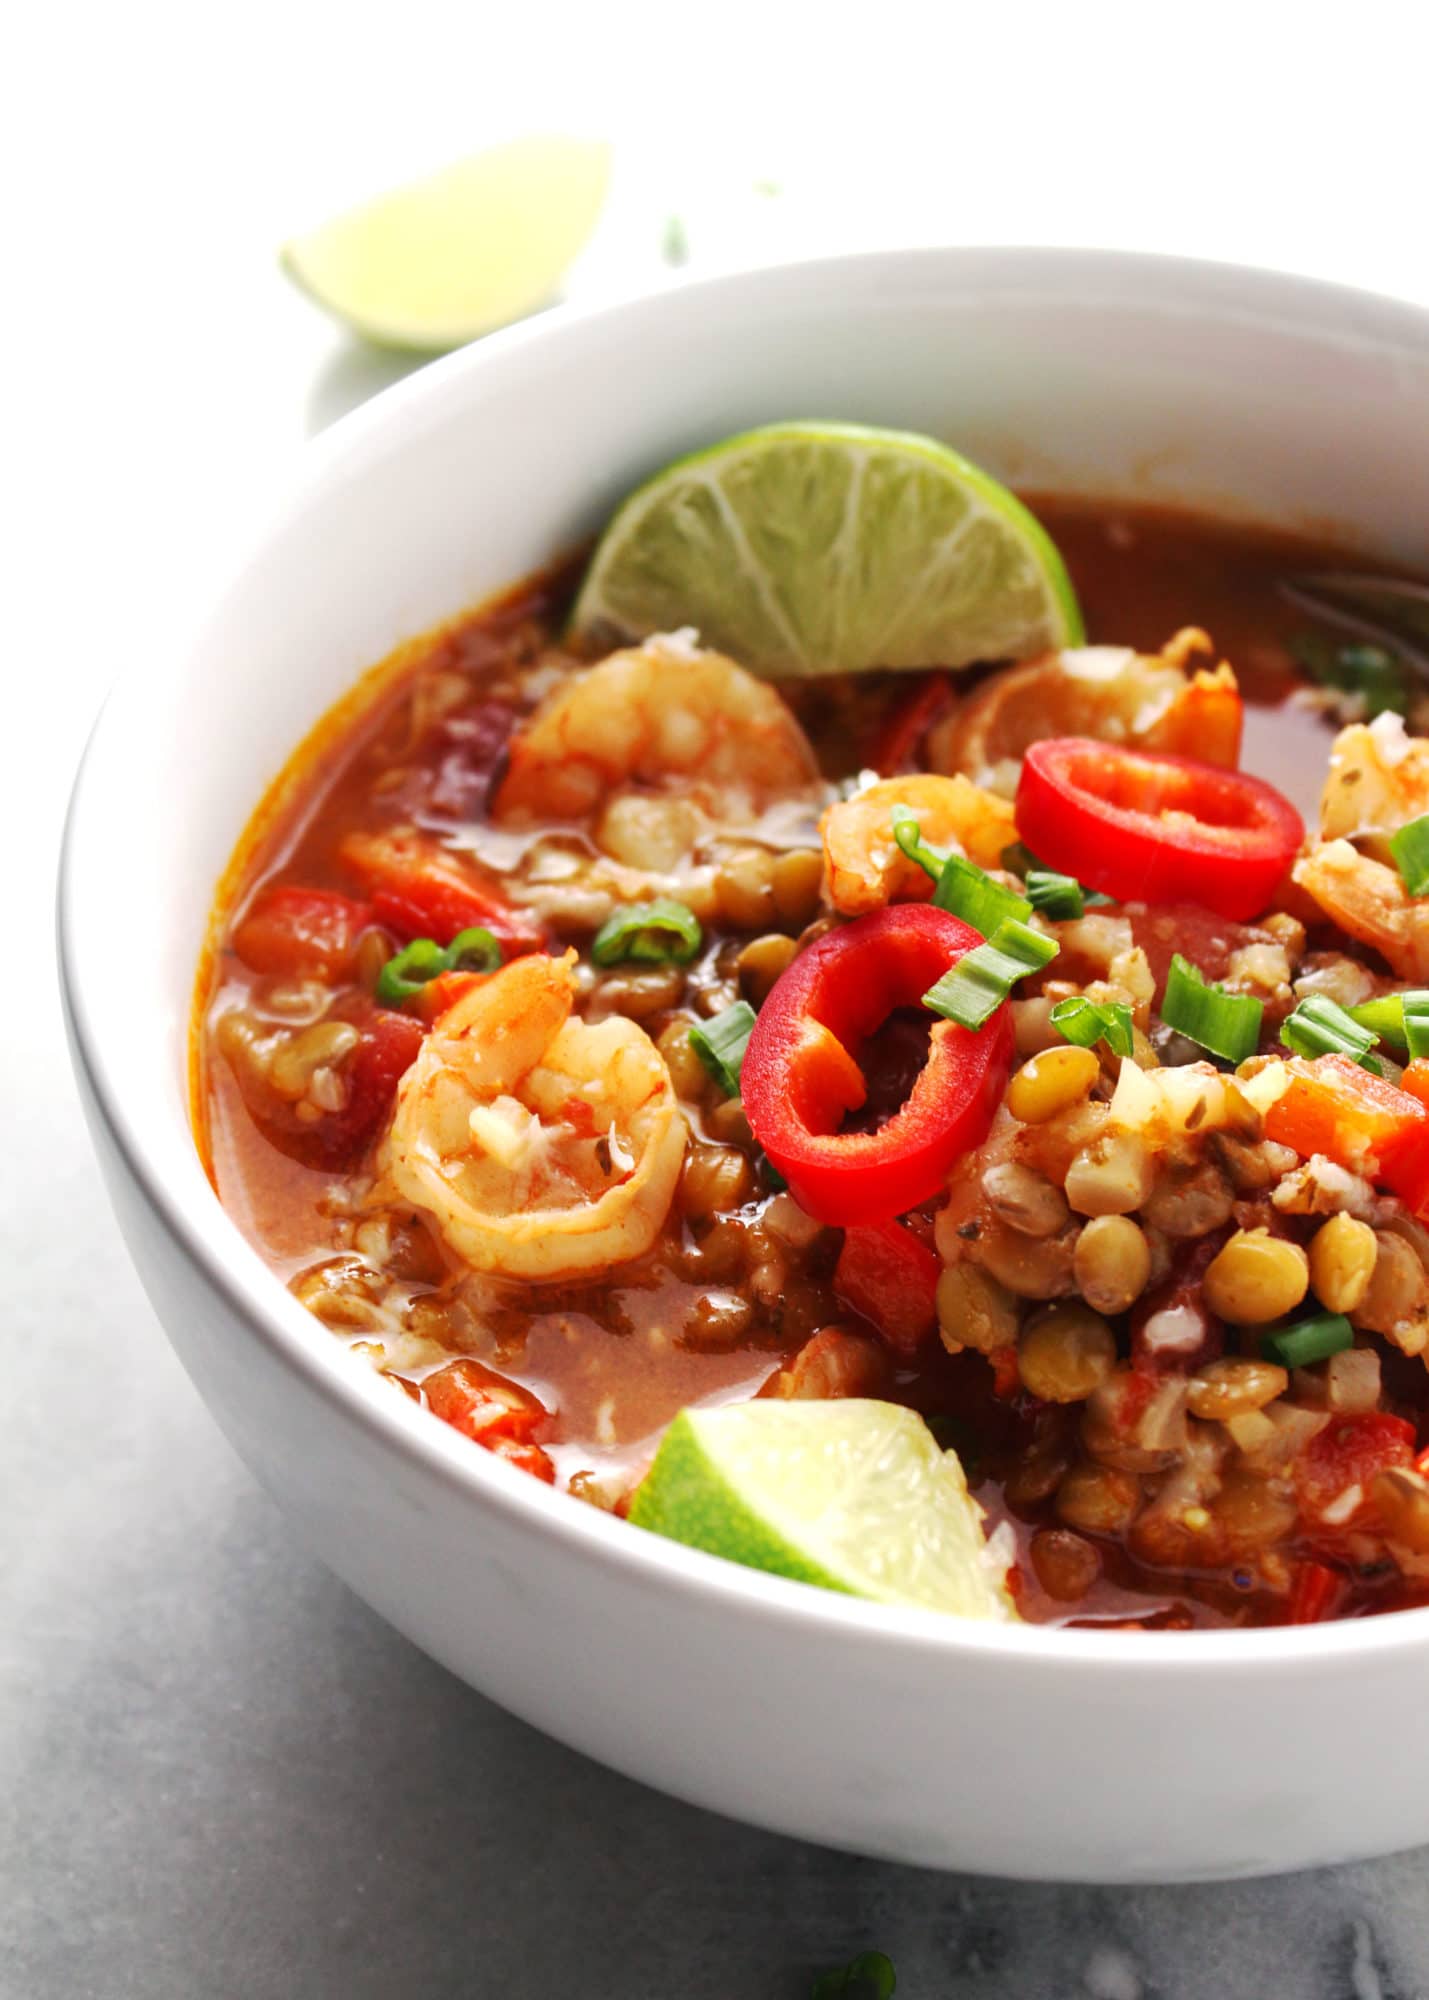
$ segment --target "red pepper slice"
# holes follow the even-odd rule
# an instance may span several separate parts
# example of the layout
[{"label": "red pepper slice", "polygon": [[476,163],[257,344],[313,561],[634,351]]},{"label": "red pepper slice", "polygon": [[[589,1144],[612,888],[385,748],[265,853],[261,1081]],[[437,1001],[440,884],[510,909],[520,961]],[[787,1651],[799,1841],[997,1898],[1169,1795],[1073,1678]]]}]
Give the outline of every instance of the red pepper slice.
[{"label": "red pepper slice", "polygon": [[1304,824],[1292,804],[1262,780],[1188,758],[1073,737],[1033,743],[1025,755],[1016,803],[1019,836],[1046,863],[1119,900],[1192,901],[1239,922],[1263,911],[1304,839]]},{"label": "red pepper slice", "polygon": [[940,1258],[901,1223],[893,1220],[849,1226],[833,1275],[834,1294],[879,1329],[890,1346],[911,1357],[932,1332],[936,1322],[936,1288],[942,1267]]},{"label": "red pepper slice", "polygon": [[896,1007],[918,1006],[926,990],[982,938],[961,920],[928,904],[887,906],[828,934],[799,955],[772,988],[749,1039],[742,1070],[742,1094],[751,1129],[803,1208],[820,1221],[841,1225],[884,1221],[916,1206],[941,1189],[953,1164],[985,1137],[1011,1068],[1013,1045],[1010,1011],[1004,1003],[976,1033],[942,1020],[932,1028],[928,1058],[902,1108],[873,1132],[839,1132],[842,1117],[863,1102],[866,1086],[856,1058],[863,1044]]}]

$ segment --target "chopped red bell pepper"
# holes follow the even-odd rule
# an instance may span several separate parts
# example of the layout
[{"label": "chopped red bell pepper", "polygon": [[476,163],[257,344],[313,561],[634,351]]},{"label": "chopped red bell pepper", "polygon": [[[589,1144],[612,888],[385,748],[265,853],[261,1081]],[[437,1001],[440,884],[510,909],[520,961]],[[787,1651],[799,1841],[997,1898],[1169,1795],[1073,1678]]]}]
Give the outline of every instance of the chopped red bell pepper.
[{"label": "chopped red bell pepper", "polygon": [[539,1441],[551,1437],[553,1416],[530,1390],[471,1358],[450,1363],[425,1379],[421,1386],[433,1413],[484,1448],[547,1483],[554,1483],[555,1468]]},{"label": "chopped red bell pepper", "polygon": [[1290,802],[1264,781],[1192,759],[1070,736],[1032,744],[1025,755],[1015,807],[1020,838],[1049,866],[1076,876],[1082,883],[1122,901],[1197,902],[1232,920],[1245,921],[1264,910],[1304,839],[1304,823]]},{"label": "chopped red bell pepper", "polygon": [[1287,1606],[1285,1623],[1292,1625],[1303,1625],[1326,1621],[1332,1617],[1343,1586],[1343,1579],[1337,1572],[1316,1561],[1306,1560],[1296,1566]]},{"label": "chopped red bell pepper", "polygon": [[839,1225],[881,1222],[906,1212],[941,1189],[954,1163],[984,1139],[1009,1074],[1013,1050],[1010,1010],[1004,1003],[975,1033],[943,1020],[932,1028],[927,1060],[901,1108],[873,1132],[839,1131],[844,1114],[862,1104],[866,1092],[857,1054],[894,1009],[919,1006],[924,993],[981,938],[967,924],[932,905],[907,903],[884,908],[829,933],[797,956],[769,993],[751,1033],[742,1068],[742,1094],[751,1129],[803,1208],[818,1220]]},{"label": "chopped red bell pepper", "polygon": [[1291,1076],[1289,1086],[1265,1111],[1265,1133],[1270,1140],[1289,1146],[1306,1158],[1320,1153],[1351,1171],[1395,1185],[1399,1176],[1412,1177],[1422,1141],[1429,1136],[1429,1115],[1418,1099],[1365,1069],[1341,1053],[1309,1059],[1293,1058],[1284,1065]]},{"label": "chopped red bell pepper", "polygon": [[936,1323],[936,1290],[942,1264],[936,1254],[898,1220],[887,1220],[848,1226],[833,1276],[835,1296],[879,1329],[890,1346],[905,1355],[913,1354],[932,1332]]},{"label": "chopped red bell pepper", "polygon": [[351,971],[358,937],[376,921],[371,906],[334,891],[287,885],[263,889],[235,930],[232,944],[238,957],[254,972],[288,978],[340,978]]},{"label": "chopped red bell pepper", "polygon": [[951,679],[947,673],[936,673],[924,677],[921,684],[895,704],[882,727],[869,760],[872,768],[885,777],[898,776],[916,767],[917,755],[929,730],[952,705],[954,697]]},{"label": "chopped red bell pepper", "polygon": [[426,936],[445,946],[465,928],[489,928],[510,954],[541,949],[545,939],[540,926],[530,913],[511,904],[495,887],[439,844],[412,830],[388,833],[348,835],[340,845],[340,859],[368,891],[376,917],[405,941]]}]

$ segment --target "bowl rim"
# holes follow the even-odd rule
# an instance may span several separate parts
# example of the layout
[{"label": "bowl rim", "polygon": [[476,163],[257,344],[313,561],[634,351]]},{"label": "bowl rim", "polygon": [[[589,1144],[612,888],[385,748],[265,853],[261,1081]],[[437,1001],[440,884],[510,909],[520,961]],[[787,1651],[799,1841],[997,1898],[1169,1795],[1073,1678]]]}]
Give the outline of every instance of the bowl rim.
[{"label": "bowl rim", "polygon": [[[133,662],[120,672],[99,710],[80,761],[65,818],[58,873],[57,938],[62,1004],[73,1056],[118,1156],[172,1245],[285,1371],[300,1378],[370,1440],[441,1486],[461,1505],[506,1513],[539,1543],[562,1546],[633,1586],[652,1586],[727,1612],[878,1650],[896,1645],[941,1660],[971,1652],[1067,1674],[1139,1666],[1149,1672],[1225,1667],[1262,1677],[1313,1671],[1330,1660],[1408,1653],[1429,1645],[1429,1607],[1319,1625],[1145,1632],[974,1621],[929,1610],[876,1604],[754,1570],[634,1527],[506,1466],[385,1387],[324,1332],[250,1246],[199,1168],[205,1211],[161,1175],[126,1107],[122,1071],[108,1061],[74,920],[89,840],[87,801],[127,703],[142,699],[145,669]],[[221,622],[228,598],[258,554],[283,538],[319,492],[376,439],[393,439],[424,409],[436,410],[458,384],[523,349],[578,342],[590,332],[698,313],[712,297],[869,287],[898,277],[945,287],[952,276],[1017,284],[1075,274],[1124,283],[1129,307],[1186,304],[1221,318],[1409,350],[1429,359],[1429,308],[1333,281],[1249,265],[1144,252],[1030,246],[928,247],[805,258],[682,281],[635,297],[556,308],[420,367],[303,444],[223,568],[201,618],[170,654],[175,672],[209,626]]]}]

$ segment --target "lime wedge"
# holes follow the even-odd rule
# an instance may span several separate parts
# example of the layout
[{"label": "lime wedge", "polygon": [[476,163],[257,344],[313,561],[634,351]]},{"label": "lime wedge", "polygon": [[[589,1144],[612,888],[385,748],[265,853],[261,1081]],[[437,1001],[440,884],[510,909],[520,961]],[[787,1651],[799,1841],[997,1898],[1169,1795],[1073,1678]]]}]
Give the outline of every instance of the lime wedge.
[{"label": "lime wedge", "polygon": [[593,228],[605,198],[610,172],[610,148],[606,143],[569,137],[530,137],[479,152],[431,177],[381,196],[285,246],[281,261],[291,277],[323,307],[362,335],[383,344],[427,351],[449,350],[548,303]]},{"label": "lime wedge", "polygon": [[1001,1571],[982,1533],[982,1510],[970,1496],[957,1455],[941,1450],[919,1415],[897,1405],[849,1398],[830,1402],[762,1401],[682,1411],[667,1430],[649,1473],[636,1491],[629,1518],[642,1527],[733,1561],[847,1594],[989,1620],[1014,1616]]},{"label": "lime wedge", "polygon": [[603,532],[571,618],[575,634],[620,640],[693,625],[705,642],[769,678],[798,677],[875,667],[914,668],[1022,658],[1083,643],[1081,614],[1061,557],[1036,519],[1006,488],[946,446],[919,435],[834,423],[790,422],[750,431],[670,464],[628,498]]}]

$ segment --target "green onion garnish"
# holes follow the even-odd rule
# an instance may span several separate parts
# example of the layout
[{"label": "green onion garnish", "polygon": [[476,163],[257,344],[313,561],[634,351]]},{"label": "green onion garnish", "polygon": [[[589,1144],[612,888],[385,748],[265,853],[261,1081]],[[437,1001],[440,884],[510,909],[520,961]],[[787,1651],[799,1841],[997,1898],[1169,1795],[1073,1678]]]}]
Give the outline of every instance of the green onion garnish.
[{"label": "green onion garnish", "polygon": [[491,931],[484,927],[472,927],[460,932],[446,949],[446,970],[488,973],[497,969],[502,964],[502,954],[499,942]]},{"label": "green onion garnish", "polygon": [[1078,920],[1084,914],[1086,900],[1081,884],[1074,878],[1051,870],[1036,867],[1029,869],[1025,879],[1027,896],[1033,908],[1052,921]]},{"label": "green onion garnish", "polygon": [[387,1005],[398,1006],[419,993],[425,985],[448,969],[446,951],[431,938],[418,938],[383,965],[377,981],[376,997]]},{"label": "green onion garnish", "polygon": [[892,827],[896,843],[904,855],[918,864],[937,883],[948,856],[922,842],[921,822],[912,810],[901,804],[894,804],[891,815]]},{"label": "green onion garnish", "polygon": [[1290,1369],[1307,1366],[1353,1346],[1353,1329],[1348,1318],[1341,1314],[1321,1313],[1263,1335],[1261,1341],[1262,1357]]},{"label": "green onion garnish", "polygon": [[1105,1041],[1114,1055],[1129,1059],[1133,1053],[1133,1021],[1130,1007],[1124,1002],[1096,1002],[1084,995],[1074,995],[1059,1002],[1051,1009],[1051,1022],[1068,1042],[1084,1047],[1094,1047],[1098,1041]]},{"label": "green onion garnish", "polygon": [[386,1005],[397,1006],[419,994],[428,983],[448,971],[491,972],[502,964],[501,948],[495,936],[484,927],[471,927],[459,933],[445,949],[429,938],[416,939],[383,965],[378,977],[375,996]]},{"label": "green onion garnish", "polygon": [[1379,1039],[1415,1058],[1429,1055],[1429,989],[1412,989],[1401,994],[1387,994],[1347,1009],[1352,1019]]},{"label": "green onion garnish", "polygon": [[1392,835],[1389,844],[1395,861],[1408,892],[1413,898],[1429,894],[1429,814],[1410,822]]},{"label": "green onion garnish", "polygon": [[1198,968],[1178,953],[1172,957],[1161,1014],[1165,1024],[1229,1063],[1239,1063],[1256,1050],[1264,1004],[1252,996],[1228,994],[1220,985],[1206,981]]},{"label": "green onion garnish", "polygon": [[961,856],[950,856],[944,866],[933,896],[934,905],[955,915],[986,939],[992,937],[1002,923],[1009,921],[1023,922],[1032,914],[1032,903],[996,883],[981,869]]},{"label": "green onion garnish", "polygon": [[661,898],[646,903],[621,906],[615,909],[596,934],[591,947],[591,957],[596,966],[607,967],[623,962],[688,964],[699,952],[703,936],[699,920],[687,906],[673,899]]},{"label": "green onion garnish", "polygon": [[1281,1024],[1280,1039],[1283,1045],[1302,1057],[1314,1058],[1329,1054],[1344,1054],[1377,1076],[1383,1073],[1379,1060],[1369,1053],[1376,1039],[1375,1031],[1357,1022],[1343,1007],[1325,995],[1316,993],[1301,1000],[1291,1015]]},{"label": "green onion garnish", "polygon": [[992,936],[1002,921],[1026,919],[1032,912],[1032,902],[994,882],[986,872],[960,855],[945,855],[923,842],[920,821],[910,809],[897,803],[892,809],[893,834],[901,851],[925,870],[936,883],[933,904],[960,918],[986,939]]},{"label": "green onion garnish", "polygon": [[859,1954],[845,1966],[816,1977],[810,2000],[891,2000],[896,1990],[896,1973],[892,1963],[884,1953],[873,1951]]},{"label": "green onion garnish", "polygon": [[692,1027],[689,1031],[690,1044],[712,1078],[732,1097],[740,1094],[740,1072],[749,1037],[757,1018],[754,1008],[746,1001],[740,999],[706,1022]]},{"label": "green onion garnish", "polygon": [[1009,996],[1014,983],[1047,965],[1059,952],[1056,942],[1016,919],[1003,922],[990,940],[968,952],[923,995],[923,1006],[969,1030],[980,1028]]}]

